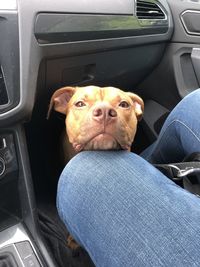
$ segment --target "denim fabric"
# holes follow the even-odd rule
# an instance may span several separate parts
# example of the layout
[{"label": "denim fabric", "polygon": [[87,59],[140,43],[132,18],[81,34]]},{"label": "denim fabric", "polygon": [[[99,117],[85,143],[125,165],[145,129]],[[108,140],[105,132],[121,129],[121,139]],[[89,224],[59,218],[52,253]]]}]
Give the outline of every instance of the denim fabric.
[{"label": "denim fabric", "polygon": [[158,138],[156,142],[144,151],[141,155],[143,157],[150,162],[155,163],[163,163],[178,162],[182,161],[184,157],[194,152],[200,152],[200,93],[200,89],[199,89],[188,95],[176,106],[167,119],[163,126]]},{"label": "denim fabric", "polygon": [[[58,184],[57,203],[59,215],[75,239],[87,250],[96,266],[114,267],[123,266],[135,266],[139,267],[146,266],[174,266],[179,267],[200,266],[200,198],[180,188],[167,178],[142,157],[125,151],[92,151],[90,152],[81,152],[68,163],[62,173]],[[198,90],[188,96],[176,107],[167,120],[156,143],[142,155],[150,161],[165,162],[182,159],[186,154],[196,151],[200,151],[200,144],[199,140],[200,130],[199,120],[200,116],[200,91]]]}]

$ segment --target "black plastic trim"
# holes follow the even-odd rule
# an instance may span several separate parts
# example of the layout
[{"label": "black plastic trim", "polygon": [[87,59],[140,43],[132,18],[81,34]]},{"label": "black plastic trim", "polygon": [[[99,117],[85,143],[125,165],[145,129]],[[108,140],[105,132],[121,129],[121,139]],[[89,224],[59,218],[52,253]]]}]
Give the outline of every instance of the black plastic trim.
[{"label": "black plastic trim", "polygon": [[72,14],[41,13],[37,15],[35,26],[35,35],[38,42],[43,44],[48,43],[54,43],[69,42],[91,40],[114,38],[122,37],[135,36],[147,35],[154,34],[165,34],[168,30],[168,21],[166,20],[161,23],[151,21],[151,23],[147,21],[145,26],[140,24],[136,16],[128,15],[113,15]]},{"label": "black plastic trim", "polygon": [[7,12],[0,11],[0,34],[1,38],[0,45],[0,66],[3,74],[3,78],[6,89],[6,92],[8,99],[7,103],[0,104],[0,114],[8,111],[16,106],[19,102],[20,97],[19,66],[19,47],[18,16],[17,12],[14,11],[10,13],[5,13]]}]

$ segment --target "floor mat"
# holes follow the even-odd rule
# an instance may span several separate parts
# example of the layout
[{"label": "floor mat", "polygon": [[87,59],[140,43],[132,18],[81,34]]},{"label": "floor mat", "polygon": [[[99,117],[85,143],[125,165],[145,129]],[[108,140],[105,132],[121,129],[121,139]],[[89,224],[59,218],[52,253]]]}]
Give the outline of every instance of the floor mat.
[{"label": "floor mat", "polygon": [[49,248],[54,256],[57,263],[59,267],[93,267],[95,266],[91,260],[89,256],[85,250],[81,248],[74,256],[72,252],[66,245],[67,235],[68,237],[69,233],[64,225],[60,219],[55,208],[49,205],[43,205],[39,208],[38,213],[39,223],[41,231],[46,241]]}]

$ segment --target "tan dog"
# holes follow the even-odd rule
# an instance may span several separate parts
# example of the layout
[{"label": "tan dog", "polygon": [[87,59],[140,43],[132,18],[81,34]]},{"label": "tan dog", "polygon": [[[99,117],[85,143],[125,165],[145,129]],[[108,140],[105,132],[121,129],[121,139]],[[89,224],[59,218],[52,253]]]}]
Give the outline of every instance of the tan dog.
[{"label": "tan dog", "polygon": [[[54,93],[51,99],[48,115],[48,117],[52,108],[66,115],[66,128],[69,140],[76,152],[79,152],[83,150],[119,150],[121,149],[130,151],[135,135],[138,121],[142,116],[144,108],[143,100],[137,95],[133,93],[125,92],[119,89],[112,87],[106,87],[89,86],[85,87],[65,87],[58,90]],[[75,250],[79,247],[71,235],[68,238],[68,245],[71,249]],[[66,141],[64,146],[70,151],[65,151],[66,155],[68,153],[72,154]]]},{"label": "tan dog", "polygon": [[137,125],[137,121],[141,119],[144,107],[143,100],[137,95],[133,93],[125,92],[119,89],[112,87],[105,87],[103,88],[95,86],[88,86],[84,87],[65,87],[58,90],[52,96],[49,109],[49,114],[52,108],[66,115],[66,128],[70,143],[72,144],[75,151],[79,152],[83,150],[120,150],[118,149],[130,150],[133,141],[135,136]]}]

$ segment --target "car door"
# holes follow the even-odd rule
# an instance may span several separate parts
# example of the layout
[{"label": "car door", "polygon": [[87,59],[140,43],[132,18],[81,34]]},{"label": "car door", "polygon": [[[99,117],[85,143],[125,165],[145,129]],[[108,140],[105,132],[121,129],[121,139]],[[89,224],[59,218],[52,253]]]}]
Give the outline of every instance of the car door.
[{"label": "car door", "polygon": [[199,22],[200,14],[200,5],[199,1],[190,1],[168,0],[168,3],[172,14],[174,26],[173,34],[171,39],[168,43],[163,57],[159,65],[139,86],[143,92],[146,100],[144,120],[144,129],[151,142],[156,139],[164,121],[173,107],[186,95],[199,87],[199,70],[200,40],[199,32],[200,26]]}]

